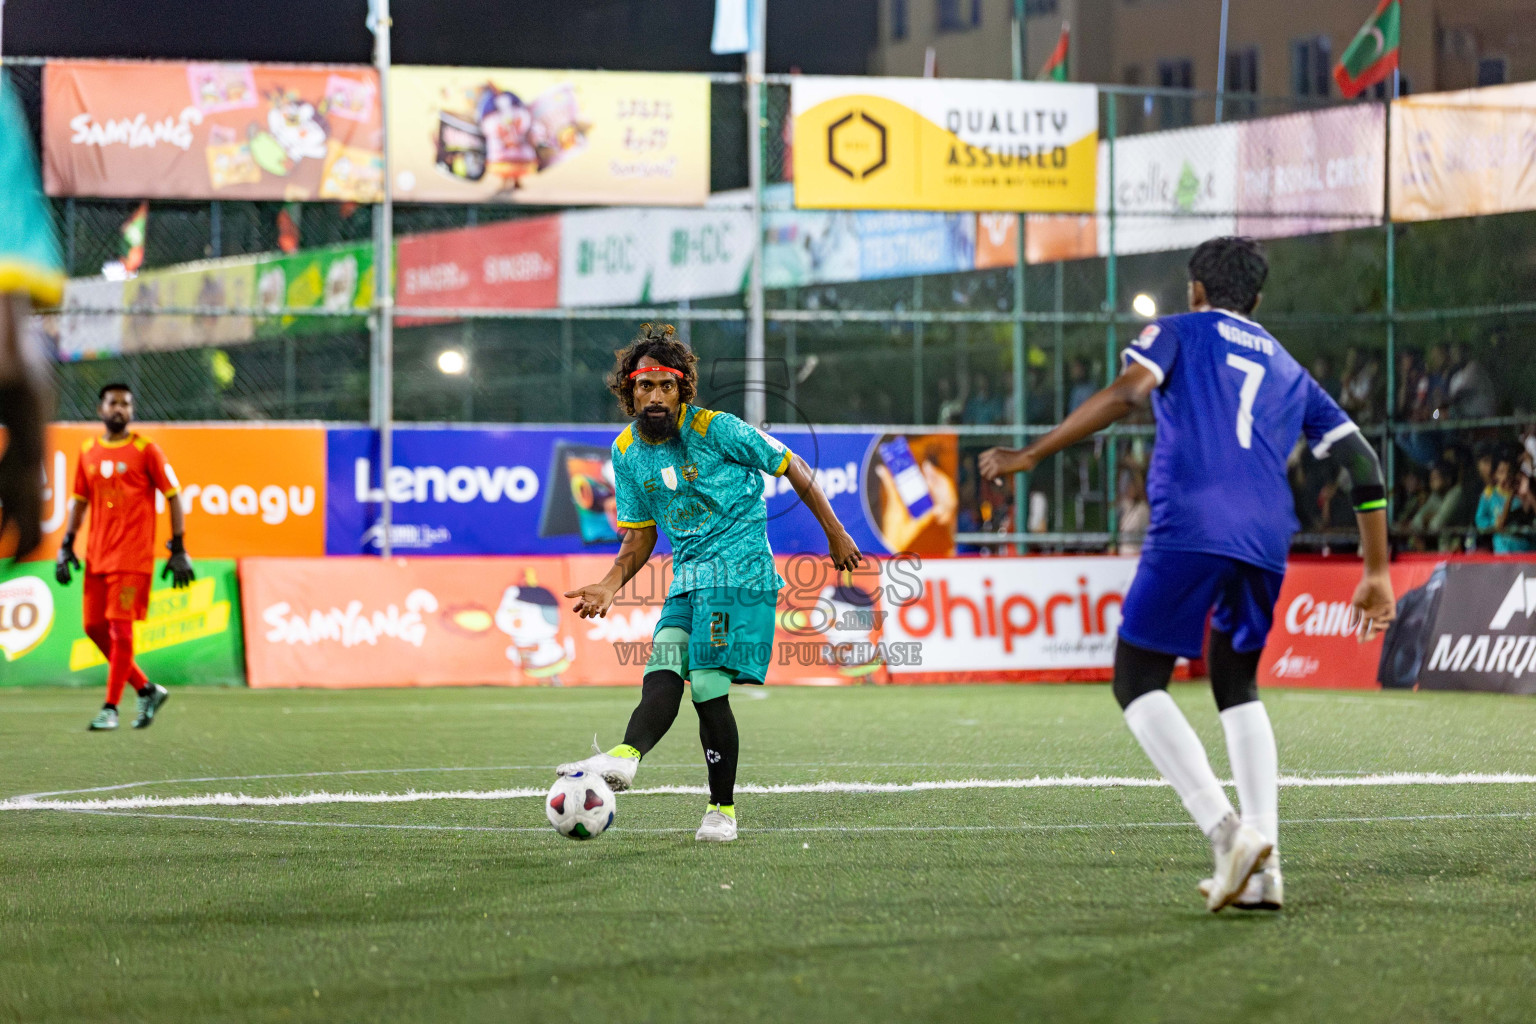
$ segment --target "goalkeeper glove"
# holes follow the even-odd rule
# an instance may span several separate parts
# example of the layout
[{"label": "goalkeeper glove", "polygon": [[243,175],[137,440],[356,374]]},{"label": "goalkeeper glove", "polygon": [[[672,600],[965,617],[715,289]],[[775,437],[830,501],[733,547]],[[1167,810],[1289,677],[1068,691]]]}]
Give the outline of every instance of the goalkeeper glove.
[{"label": "goalkeeper glove", "polygon": [[58,583],[65,586],[70,585],[72,578],[71,567],[77,570],[81,568],[81,563],[74,550],[75,535],[71,532],[63,538],[56,560],[55,577]]},{"label": "goalkeeper glove", "polygon": [[167,542],[167,547],[171,554],[162,571],[161,578],[172,577],[173,587],[177,589],[188,587],[195,578],[195,574],[190,557],[186,553],[182,537],[174,536]]}]

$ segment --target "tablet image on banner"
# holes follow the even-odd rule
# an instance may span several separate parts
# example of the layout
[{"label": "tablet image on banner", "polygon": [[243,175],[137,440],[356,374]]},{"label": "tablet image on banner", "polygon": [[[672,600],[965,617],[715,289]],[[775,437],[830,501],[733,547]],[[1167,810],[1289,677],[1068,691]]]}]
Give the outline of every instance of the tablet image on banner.
[{"label": "tablet image on banner", "polygon": [[866,458],[864,494],[869,521],[889,551],[941,556],[954,554],[958,503],[958,438],[954,435],[933,435],[917,436],[887,435],[876,440]]},{"label": "tablet image on banner", "polygon": [[616,490],[612,479],[611,450],[600,446],[559,442],[554,447],[549,474],[550,486],[546,488],[539,526],[539,537],[545,538],[579,533],[583,542],[590,544],[610,544],[621,540],[617,523]]}]

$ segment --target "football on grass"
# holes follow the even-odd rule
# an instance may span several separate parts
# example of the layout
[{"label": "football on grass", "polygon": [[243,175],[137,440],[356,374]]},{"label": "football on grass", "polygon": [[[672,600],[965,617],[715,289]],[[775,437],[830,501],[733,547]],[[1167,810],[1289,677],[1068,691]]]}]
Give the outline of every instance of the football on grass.
[{"label": "football on grass", "polygon": [[600,776],[578,772],[557,779],[547,794],[545,808],[548,819],[557,831],[568,838],[582,840],[594,838],[603,833],[612,823],[616,809],[616,798],[609,786]]}]

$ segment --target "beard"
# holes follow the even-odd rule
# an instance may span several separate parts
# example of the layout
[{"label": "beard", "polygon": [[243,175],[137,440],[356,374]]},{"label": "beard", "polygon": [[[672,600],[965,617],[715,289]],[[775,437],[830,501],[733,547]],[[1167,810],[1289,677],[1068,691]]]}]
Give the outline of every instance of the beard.
[{"label": "beard", "polygon": [[636,412],[635,421],[638,431],[645,440],[652,443],[662,443],[679,435],[676,412],[660,406],[650,406]]},{"label": "beard", "polygon": [[117,414],[112,416],[107,417],[102,420],[103,425],[112,433],[121,433],[125,431],[129,424],[129,418],[121,414]]}]

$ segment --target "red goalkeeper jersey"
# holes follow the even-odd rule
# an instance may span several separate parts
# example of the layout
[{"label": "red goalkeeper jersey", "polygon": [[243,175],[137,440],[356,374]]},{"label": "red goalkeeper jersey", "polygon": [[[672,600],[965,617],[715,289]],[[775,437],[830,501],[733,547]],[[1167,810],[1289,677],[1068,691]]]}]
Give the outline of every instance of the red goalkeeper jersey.
[{"label": "red goalkeeper jersey", "polygon": [[74,498],[89,502],[89,535],[85,571],[94,574],[119,572],[152,573],[155,559],[156,491],[171,499],[180,491],[179,483],[162,450],[145,436],[132,432],[124,441],[112,442],[96,438],[84,443],[75,476]]}]

